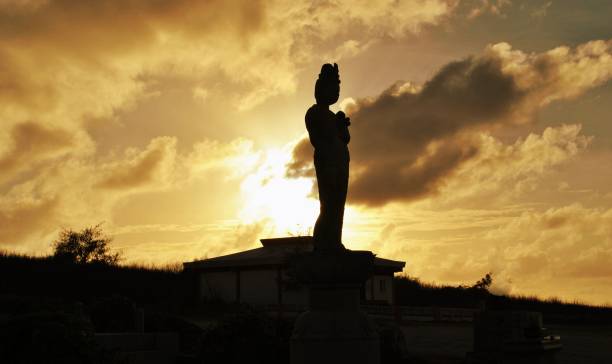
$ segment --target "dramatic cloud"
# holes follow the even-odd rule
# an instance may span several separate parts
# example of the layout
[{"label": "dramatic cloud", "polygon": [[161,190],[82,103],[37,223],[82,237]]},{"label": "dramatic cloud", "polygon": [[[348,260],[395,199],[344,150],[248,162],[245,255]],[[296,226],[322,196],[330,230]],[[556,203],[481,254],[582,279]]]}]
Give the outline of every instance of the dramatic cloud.
[{"label": "dramatic cloud", "polygon": [[[99,141],[85,126],[93,119],[105,130],[123,128],[134,134],[115,116],[167,91],[155,88],[171,77],[188,79],[193,96],[204,103],[211,96],[237,108],[249,108],[279,93],[291,93],[295,90],[297,73],[311,60],[325,54],[346,57],[356,54],[378,39],[395,38],[420,31],[423,26],[436,24],[453,11],[454,1],[432,0],[400,3],[393,1],[362,2],[334,1],[313,4],[308,1],[200,1],[184,0],[161,2],[106,0],[79,2],[62,0],[0,2],[0,138],[0,179],[3,202],[0,211],[7,220],[27,208],[16,204],[16,196],[46,196],[55,200],[54,223],[72,223],[80,218],[79,225],[109,219],[113,205],[130,194],[171,188],[204,177],[212,169],[223,169],[231,177],[248,171],[254,160],[244,152],[253,150],[243,141],[221,145],[211,141],[182,146],[187,152],[182,154],[177,151],[175,134],[159,133],[134,143],[115,147],[111,136]],[[20,234],[2,226],[4,240],[17,241]]]},{"label": "dramatic cloud", "polygon": [[542,176],[556,166],[568,161],[586,148],[592,139],[581,134],[581,125],[564,125],[557,127],[547,127],[541,135],[531,133],[525,138],[519,138],[515,143],[507,145],[488,134],[480,134],[479,154],[459,167],[454,178],[450,179],[441,193],[441,199],[447,202],[452,202],[456,204],[463,199],[473,197],[480,199],[489,205],[494,201],[500,202],[535,188]]},{"label": "dramatic cloud", "polygon": [[602,304],[611,303],[612,290],[609,284],[612,274],[609,263],[612,256],[612,210],[608,207],[596,208],[575,203],[540,209],[533,205],[491,206],[485,210],[457,208],[436,211],[415,208],[389,209],[383,215],[386,222],[379,225],[379,238],[375,240],[372,247],[383,256],[393,256],[407,262],[407,272],[424,280],[455,285],[473,283],[489,271],[493,272],[494,282],[494,291],[505,294],[509,293],[547,297],[561,297],[568,300]]},{"label": "dramatic cloud", "polygon": [[[611,291],[608,283],[612,276],[609,260],[612,255],[612,210],[606,209],[588,208],[578,204],[553,208],[541,212],[525,212],[499,229],[487,232],[484,242],[490,247],[483,257],[494,263],[499,276],[511,279],[521,291],[539,295],[544,290],[548,296],[558,295],[579,300],[603,303],[610,300]],[[586,279],[589,283],[588,288],[581,285]]]},{"label": "dramatic cloud", "polygon": [[26,122],[15,125],[10,132],[10,138],[12,145],[5,149],[4,153],[0,153],[0,183],[4,179],[14,174],[31,168],[37,163],[50,158],[56,157],[67,151],[74,143],[72,134],[64,130],[47,128],[31,122]]},{"label": "dramatic cloud", "polygon": [[[263,8],[258,1],[220,2],[173,1],[169,3],[131,2],[108,0],[78,3],[58,0],[38,3],[35,7],[29,3],[8,3],[0,7],[2,69],[3,99],[16,104],[48,111],[52,106],[94,107],[89,113],[101,112],[117,106],[129,94],[135,90],[140,82],[140,78],[168,61],[182,67],[182,58],[195,48],[187,42],[198,39],[212,49],[230,40],[237,41],[259,28]],[[73,92],[85,89],[89,91],[79,97]],[[209,56],[200,61],[209,63]],[[57,105],[68,101],[71,105]],[[77,100],[87,103],[80,106]],[[62,96],[70,96],[66,101]],[[96,98],[100,106],[93,102]]]},{"label": "dramatic cloud", "polygon": [[134,150],[128,151],[127,156],[120,162],[108,167],[109,172],[98,185],[103,188],[114,189],[125,189],[137,187],[153,182],[157,179],[159,185],[171,178],[170,175],[173,171],[173,165],[176,154],[176,139],[167,137],[163,137],[152,140],[146,150],[135,154]]},{"label": "dramatic cloud", "polygon": [[398,37],[410,32],[417,32],[425,24],[435,24],[454,9],[451,2],[439,0],[400,3],[392,1],[362,2],[336,1],[313,4],[307,1],[294,2],[228,1],[200,1],[184,0],[161,2],[107,0],[83,2],[55,0],[51,1],[12,1],[0,3],[0,98],[5,107],[0,116],[21,120],[42,112],[47,120],[53,119],[106,116],[131,101],[145,89],[148,81],[158,76],[171,74],[188,75],[204,82],[223,76],[234,86],[241,106],[249,107],[274,94],[295,90],[295,76],[301,66],[312,58],[312,48],[334,37],[340,37],[341,47],[355,49],[362,46],[360,38]]},{"label": "dramatic cloud", "polygon": [[[358,100],[347,108],[352,120],[351,133],[352,172],[349,198],[355,204],[380,205],[399,200],[410,201],[434,194],[466,162],[478,156],[486,146],[478,133],[530,122],[536,111],[553,101],[575,97],[609,80],[612,75],[611,41],[592,41],[572,49],[561,47],[539,54],[529,54],[513,49],[506,42],[488,46],[482,55],[450,63],[442,68],[433,78],[421,87],[406,83],[395,84],[377,97]],[[288,176],[312,175],[309,153],[306,142],[301,141],[294,151],[294,159],[289,165]]]},{"label": "dramatic cloud", "polygon": [[7,201],[3,199],[0,202],[0,246],[7,245],[18,245],[25,238],[32,234],[38,234],[42,231],[47,232],[58,228],[54,224],[58,222],[53,218],[57,207],[57,201],[52,199],[34,201],[29,199],[14,201]]},{"label": "dramatic cloud", "polygon": [[468,18],[471,19],[478,17],[484,14],[489,13],[500,16],[503,16],[504,9],[512,4],[512,0],[481,0],[472,2],[475,3],[471,9],[468,14]]},{"label": "dramatic cloud", "polygon": [[[130,197],[139,194],[179,190],[197,184],[201,185],[202,192],[215,183],[223,185],[232,180],[238,180],[250,171],[248,166],[258,160],[256,155],[254,159],[250,143],[240,140],[226,144],[204,141],[181,153],[177,152],[177,139],[169,137],[160,137],[152,140],[143,148],[129,148],[121,153],[110,153],[102,156],[85,155],[80,158],[59,158],[52,163],[41,163],[34,173],[5,187],[0,198],[0,244],[27,244],[21,247],[46,251],[54,233],[63,226],[79,227],[105,222],[107,228],[113,228],[113,210]],[[209,180],[212,175],[226,176],[217,180]],[[201,201],[207,201],[203,196],[194,195]],[[244,169],[240,170],[235,167],[240,164]]]}]

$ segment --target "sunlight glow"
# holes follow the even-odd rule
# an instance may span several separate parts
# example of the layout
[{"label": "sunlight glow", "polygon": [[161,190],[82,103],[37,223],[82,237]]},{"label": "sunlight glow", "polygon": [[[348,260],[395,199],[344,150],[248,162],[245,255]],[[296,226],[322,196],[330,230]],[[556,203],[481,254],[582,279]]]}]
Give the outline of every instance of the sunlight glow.
[{"label": "sunlight glow", "polygon": [[270,149],[266,151],[262,164],[250,175],[243,182],[241,188],[245,205],[239,217],[246,223],[251,223],[267,219],[273,222],[273,233],[280,236],[291,235],[307,235],[312,233],[312,227],[318,215],[319,204],[317,200],[308,196],[311,191],[313,180],[306,178],[300,178],[294,179],[285,177],[285,165],[290,161],[291,155],[289,148]]},{"label": "sunlight glow", "polygon": [[[313,180],[309,178],[285,178],[285,167],[291,158],[291,151],[294,145],[292,144],[283,148],[269,149],[264,152],[259,164],[251,174],[247,176],[241,186],[244,204],[240,214],[240,220],[247,224],[262,222],[268,223],[266,234],[277,237],[285,236],[312,235],[314,225],[319,213],[319,204],[317,196],[310,196]],[[379,230],[367,223],[372,216],[362,209],[350,206],[346,206],[345,213],[343,235],[343,242],[349,249],[368,249],[372,236]]]}]

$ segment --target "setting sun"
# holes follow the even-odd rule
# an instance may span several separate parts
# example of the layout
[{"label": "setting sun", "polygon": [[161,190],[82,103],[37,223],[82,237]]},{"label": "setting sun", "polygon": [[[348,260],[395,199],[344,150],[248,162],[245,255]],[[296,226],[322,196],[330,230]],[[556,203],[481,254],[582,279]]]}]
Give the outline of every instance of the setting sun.
[{"label": "setting sun", "polygon": [[280,236],[285,235],[309,235],[318,213],[318,201],[310,195],[313,185],[312,179],[308,178],[289,179],[285,176],[287,163],[291,161],[291,150],[270,149],[265,151],[263,161],[254,173],[245,178],[241,186],[241,191],[243,196],[244,206],[241,212],[241,219],[247,223],[251,223],[263,220],[269,220],[273,225],[273,231]]}]

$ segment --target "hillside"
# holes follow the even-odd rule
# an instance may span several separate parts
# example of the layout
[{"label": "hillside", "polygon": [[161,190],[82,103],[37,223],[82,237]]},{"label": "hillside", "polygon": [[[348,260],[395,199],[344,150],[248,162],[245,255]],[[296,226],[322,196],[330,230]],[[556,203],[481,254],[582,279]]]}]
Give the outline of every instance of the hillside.
[{"label": "hillside", "polygon": [[[193,281],[178,268],[174,267],[161,268],[138,266],[112,266],[101,264],[81,264],[65,263],[49,257],[35,257],[3,253],[0,258],[0,297],[36,297],[88,304],[101,297],[120,296],[128,298],[138,305],[153,307],[157,310],[180,311],[190,303]],[[456,287],[422,283],[418,279],[407,277],[395,277],[395,296],[397,304],[403,306],[424,306],[478,308],[484,304],[491,309],[529,310],[542,312],[548,321],[612,323],[612,307],[596,306],[574,302],[564,302],[558,299],[541,300],[535,297],[493,295],[484,288],[461,286]]]}]

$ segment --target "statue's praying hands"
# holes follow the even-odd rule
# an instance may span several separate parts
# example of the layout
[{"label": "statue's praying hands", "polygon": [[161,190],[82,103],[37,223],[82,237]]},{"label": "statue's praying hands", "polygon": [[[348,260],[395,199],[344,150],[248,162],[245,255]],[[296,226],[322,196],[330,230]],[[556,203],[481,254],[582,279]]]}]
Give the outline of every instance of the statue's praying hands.
[{"label": "statue's praying hands", "polygon": [[350,142],[350,134],[347,127],[351,125],[350,120],[350,118],[346,117],[345,113],[342,111],[340,111],[336,113],[337,123],[338,131],[339,129],[341,139],[347,144]]}]

